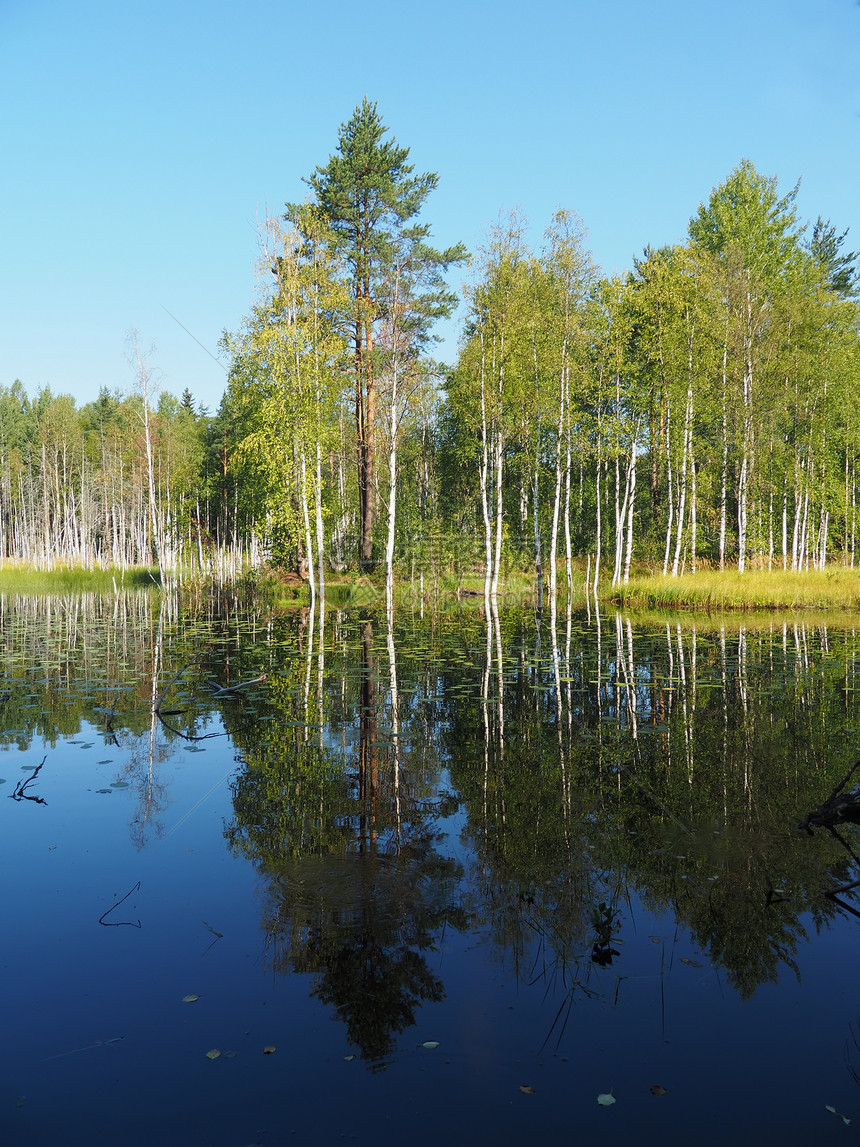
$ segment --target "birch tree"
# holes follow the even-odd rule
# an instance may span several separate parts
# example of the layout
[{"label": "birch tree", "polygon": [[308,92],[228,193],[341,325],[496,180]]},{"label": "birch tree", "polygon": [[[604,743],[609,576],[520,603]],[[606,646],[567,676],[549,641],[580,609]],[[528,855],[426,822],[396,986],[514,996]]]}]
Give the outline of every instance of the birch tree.
[{"label": "birch tree", "polygon": [[745,571],[750,539],[749,507],[756,492],[757,438],[758,417],[767,399],[767,364],[771,354],[772,317],[774,304],[798,274],[804,263],[795,204],[799,184],[783,197],[778,194],[776,177],[762,177],[748,160],[743,160],[723,184],[713,191],[707,204],[702,203],[690,223],[689,234],[696,246],[718,258],[723,268],[726,303],[728,311],[726,361],[732,364],[740,414],[736,485],[737,529],[737,563],[739,572]]}]

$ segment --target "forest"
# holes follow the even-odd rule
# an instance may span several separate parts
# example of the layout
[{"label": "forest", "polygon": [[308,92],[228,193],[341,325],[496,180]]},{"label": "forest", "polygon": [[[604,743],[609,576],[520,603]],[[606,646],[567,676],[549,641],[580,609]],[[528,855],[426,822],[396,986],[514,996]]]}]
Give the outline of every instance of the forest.
[{"label": "forest", "polygon": [[[367,98],[340,128],[335,152],[306,179],[308,196],[267,221],[261,232],[258,288],[241,328],[221,340],[229,380],[218,411],[207,412],[187,389],[179,399],[156,386],[152,360],[132,334],[127,350],[133,384],[82,406],[46,387],[30,395],[21,381],[0,389],[0,559],[44,569],[63,563],[90,567],[158,566],[162,576],[226,576],[265,562],[300,572],[317,594],[330,574],[384,574],[386,586],[440,572],[482,579],[485,596],[494,597],[509,570],[534,571],[539,602],[585,574],[590,585],[620,585],[638,568],[673,576],[705,569],[822,569],[830,562],[853,567],[857,556],[858,383],[860,364],[857,253],[847,250],[847,233],[820,215],[812,225],[797,216],[798,185],[786,191],[745,158],[694,211],[684,240],[658,249],[646,246],[625,275],[604,276],[589,254],[585,225],[573,210],[557,210],[538,250],[529,245],[525,218],[502,213],[477,251],[434,248],[423,208],[439,180],[435,173],[418,174]],[[463,316],[456,364],[434,359],[437,323],[460,303]]]}]

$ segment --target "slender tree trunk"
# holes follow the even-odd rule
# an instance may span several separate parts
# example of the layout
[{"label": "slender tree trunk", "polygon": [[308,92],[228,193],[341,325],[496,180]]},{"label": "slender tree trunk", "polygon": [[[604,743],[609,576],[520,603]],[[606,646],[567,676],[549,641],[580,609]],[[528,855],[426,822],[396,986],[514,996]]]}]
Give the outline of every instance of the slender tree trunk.
[{"label": "slender tree trunk", "polygon": [[386,608],[389,630],[393,619],[393,587],[394,583],[393,570],[395,539],[397,477],[397,448],[398,426],[397,410],[398,396],[398,364],[396,360],[397,349],[394,349],[395,360],[393,365],[392,376],[389,428],[390,439],[389,445],[388,517],[385,561],[386,573]]},{"label": "slender tree trunk", "polygon": [[597,454],[595,473],[596,513],[595,532],[595,565],[592,592],[596,598],[597,593],[601,556],[602,537],[601,494],[600,474],[601,470],[601,444],[600,433],[598,429]]},{"label": "slender tree trunk", "polygon": [[[504,386],[504,370],[505,334],[501,331],[499,347],[499,358],[497,372],[496,412],[494,422],[494,463],[495,485],[495,542],[492,579],[490,587],[490,599],[495,603],[497,593],[500,569],[503,534],[503,468],[504,438],[501,423],[501,415]],[[495,358],[495,341],[494,343],[494,360]]]},{"label": "slender tree trunk", "polygon": [[562,456],[564,425],[564,409],[566,358],[566,336],[562,345],[562,363],[559,380],[559,404],[556,428],[553,506],[550,536],[550,596],[551,614],[554,625],[556,616],[557,572],[558,529],[561,503],[562,475]]},{"label": "slender tree trunk", "polygon": [[310,519],[307,492],[307,472],[305,451],[302,447],[300,454],[300,496],[304,533],[307,568],[310,593],[311,608],[314,608],[316,596],[314,549],[312,542]]},{"label": "slender tree trunk", "polygon": [[723,349],[722,376],[722,445],[720,487],[719,534],[719,567],[721,571],[725,568],[726,534],[727,530],[727,500],[728,478],[728,410],[727,381],[728,332]]},{"label": "slender tree trunk", "polygon": [[484,524],[485,546],[484,597],[489,602],[492,579],[493,557],[492,532],[489,503],[490,449],[490,428],[488,422],[486,397],[485,348],[483,329],[480,333],[481,356],[480,369],[481,429],[482,450],[480,464],[480,482],[481,502]]},{"label": "slender tree trunk", "polygon": [[667,406],[666,419],[666,452],[667,474],[667,515],[666,536],[663,567],[663,577],[667,575],[669,567],[669,559],[674,518],[674,488],[671,458],[671,447],[669,435],[670,425],[670,411]]},{"label": "slender tree trunk", "polygon": [[540,386],[536,340],[533,327],[532,334],[533,368],[534,372],[535,400],[537,409],[533,477],[533,499],[534,545],[537,600],[537,614],[541,614],[543,610],[543,582],[542,541],[540,525],[539,502],[540,476],[541,425]]},{"label": "slender tree trunk", "polygon": [[[687,488],[688,460],[691,449],[691,444],[693,409],[692,377],[690,376],[688,383],[683,439],[681,472],[679,482],[679,499],[675,549],[672,568],[672,577],[678,576],[678,571],[686,508]],[[689,369],[692,371],[692,362]]]}]

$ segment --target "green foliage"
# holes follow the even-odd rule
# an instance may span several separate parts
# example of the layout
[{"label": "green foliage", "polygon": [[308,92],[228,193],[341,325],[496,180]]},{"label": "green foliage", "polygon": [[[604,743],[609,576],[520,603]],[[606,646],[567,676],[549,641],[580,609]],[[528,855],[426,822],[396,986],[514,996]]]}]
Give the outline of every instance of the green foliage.
[{"label": "green foliage", "polygon": [[799,189],[799,183],[785,196],[778,195],[777,178],[760,175],[749,160],[744,159],[722,184],[713,191],[707,204],[701,204],[689,227],[690,237],[700,249],[722,257],[728,264],[741,268],[768,289],[773,290],[791,274],[800,270],[803,260],[795,202]]}]

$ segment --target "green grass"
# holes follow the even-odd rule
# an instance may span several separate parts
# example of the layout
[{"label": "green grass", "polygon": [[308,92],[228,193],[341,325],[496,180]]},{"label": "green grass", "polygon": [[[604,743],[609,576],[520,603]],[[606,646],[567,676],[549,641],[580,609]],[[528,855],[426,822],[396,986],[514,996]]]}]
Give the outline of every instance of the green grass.
[{"label": "green grass", "polygon": [[70,566],[60,566],[50,570],[37,570],[22,564],[4,563],[0,570],[0,593],[34,594],[112,593],[116,590],[131,589],[160,588],[159,570],[142,567],[136,567],[123,571],[119,569],[88,569]]},{"label": "green grass", "polygon": [[674,578],[660,575],[640,576],[631,579],[628,585],[605,590],[600,594],[602,601],[612,601],[629,609],[654,610],[702,609],[708,611],[738,610],[749,611],[775,610],[794,611],[811,610],[860,610],[860,570],[835,567],[821,571],[750,571],[740,574],[735,571],[706,571]]}]

